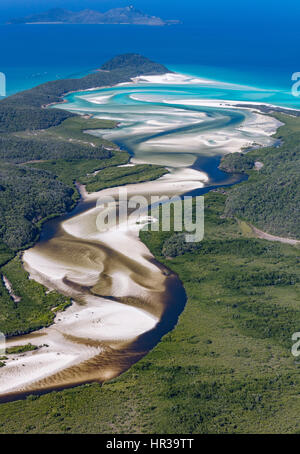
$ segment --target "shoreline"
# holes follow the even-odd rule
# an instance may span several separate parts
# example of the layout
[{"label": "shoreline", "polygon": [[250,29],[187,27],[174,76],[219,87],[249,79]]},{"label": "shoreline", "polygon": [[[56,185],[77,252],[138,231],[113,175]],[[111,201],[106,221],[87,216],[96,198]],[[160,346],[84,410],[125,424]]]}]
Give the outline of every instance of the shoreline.
[{"label": "shoreline", "polygon": [[[227,82],[219,80],[203,78],[199,76],[190,75],[185,73],[169,72],[161,75],[149,75],[151,76],[144,75],[133,77],[128,81],[119,83],[115,85],[111,85],[99,86],[82,90],[74,90],[67,92],[60,96],[61,100],[57,102],[50,103],[42,106],[43,108],[47,108],[56,105],[68,103],[69,101],[64,98],[72,94],[82,92],[91,92],[121,86],[126,86],[135,83],[146,83],[156,79],[158,83],[169,84],[173,77],[174,83],[178,83],[179,80],[185,81],[184,84],[190,83],[194,84],[198,83],[203,84],[207,83],[212,84],[221,84],[227,86],[235,86],[240,85],[233,82]],[[260,111],[265,108],[269,109],[272,111],[284,113],[286,111],[293,112],[300,116],[300,109],[273,104],[264,102],[250,101],[224,100],[210,100],[212,104],[216,103],[215,107],[245,108],[252,109],[256,109]],[[95,71],[103,71],[98,69]],[[92,113],[89,117],[93,117]],[[248,88],[254,88],[253,86]],[[226,103],[230,103],[227,106]],[[206,99],[203,104],[207,101]]]},{"label": "shoreline", "polygon": [[[25,393],[54,386],[53,389],[69,385],[69,382],[52,384],[63,375],[63,380],[68,380],[64,375],[64,371],[69,376],[73,374],[80,376],[80,365],[106,353],[111,354],[111,348],[115,348],[118,343],[122,345],[125,340],[116,336],[120,334],[120,329],[124,324],[124,318],[120,320],[120,324],[113,339],[105,338],[105,333],[99,338],[98,329],[94,330],[91,322],[105,317],[104,313],[99,312],[99,296],[85,296],[81,289],[82,285],[93,287],[97,284],[99,277],[99,270],[95,271],[92,267],[88,273],[84,266],[80,266],[75,272],[74,278],[78,289],[74,286],[76,296],[89,304],[82,307],[76,302],[64,312],[58,314],[53,325],[38,332],[32,333],[34,337],[41,335],[45,341],[48,332],[50,347],[50,351],[38,350],[35,354],[31,353],[25,355],[25,366],[22,366],[22,380],[10,386],[10,393]],[[98,232],[89,232],[89,216],[95,216],[95,207],[63,222],[62,228],[68,238],[76,238],[80,241],[84,241],[100,243],[107,249],[114,252],[123,265],[129,261],[125,258],[135,253],[133,261],[137,264],[138,268],[145,270],[152,276],[148,284],[152,292],[165,291],[163,282],[166,282],[166,269],[161,265],[153,265],[154,257],[140,240],[138,233],[141,227],[137,227],[134,233],[126,231],[118,231],[116,235],[111,232],[100,237]],[[159,318],[154,319],[140,312],[138,307],[126,306],[117,300],[133,296],[142,301],[148,298],[147,293],[142,289],[145,277],[141,281],[135,266],[132,262],[130,271],[136,275],[136,282],[123,270],[109,271],[113,282],[106,283],[111,292],[110,296],[113,300],[100,297],[103,303],[107,301],[111,309],[116,308],[122,309],[126,307],[124,315],[130,312],[128,322],[135,323],[137,327],[145,326],[142,332],[133,331],[127,335],[132,338],[129,343],[136,342],[138,338],[154,330],[160,322]],[[190,182],[191,174],[182,176],[183,168],[176,177],[167,175],[151,182],[125,185],[130,194],[171,193],[177,192],[180,184],[182,193],[202,187],[207,180],[201,172],[196,171],[198,178]],[[52,262],[51,258],[34,256],[31,251],[39,248],[38,244],[33,248],[26,251],[23,256],[26,269],[36,280],[44,285],[55,282],[56,289],[63,292],[68,290],[61,277],[64,273],[63,259],[60,270],[57,260]],[[79,185],[79,192],[83,201],[96,200],[100,196],[115,195],[120,187],[109,188],[96,193],[88,193],[83,185]],[[101,377],[104,382],[123,372],[118,370]],[[36,371],[34,366],[39,356],[40,366]],[[105,269],[102,256],[100,276]],[[55,361],[57,354],[62,355],[59,362]],[[106,345],[103,351],[103,343],[111,341],[111,345]],[[10,344],[21,341],[12,338]],[[5,376],[8,371],[8,365],[3,370]],[[25,370],[30,378],[24,379]],[[19,369],[14,362],[13,371]],[[86,379],[75,383],[87,383]],[[168,273],[175,278],[173,273],[169,269]],[[74,359],[74,352],[80,355]],[[62,362],[69,367],[61,367]],[[31,377],[34,369],[35,379]],[[110,260],[109,253],[105,260]],[[158,311],[163,314],[162,307]],[[47,270],[45,276],[42,270]],[[97,349],[89,350],[91,346]],[[45,361],[48,365],[45,371]],[[160,272],[163,267],[164,273]],[[56,241],[55,236],[52,240]]]}]

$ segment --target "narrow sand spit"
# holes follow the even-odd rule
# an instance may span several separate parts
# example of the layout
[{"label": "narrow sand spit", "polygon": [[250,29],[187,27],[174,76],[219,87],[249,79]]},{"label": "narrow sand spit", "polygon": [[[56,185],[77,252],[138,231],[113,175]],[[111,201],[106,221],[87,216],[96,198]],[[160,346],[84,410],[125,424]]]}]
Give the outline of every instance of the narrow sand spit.
[{"label": "narrow sand spit", "polygon": [[[258,88],[249,86],[231,83],[224,82],[215,80],[191,76],[186,74],[176,73],[168,73],[160,75],[149,75],[151,76],[144,75],[136,77],[132,79],[133,82],[143,84],[143,83],[173,85],[199,85],[219,87],[224,87],[234,89],[245,89],[250,90],[252,89],[259,90]],[[118,84],[121,85],[128,85],[128,83]]]}]

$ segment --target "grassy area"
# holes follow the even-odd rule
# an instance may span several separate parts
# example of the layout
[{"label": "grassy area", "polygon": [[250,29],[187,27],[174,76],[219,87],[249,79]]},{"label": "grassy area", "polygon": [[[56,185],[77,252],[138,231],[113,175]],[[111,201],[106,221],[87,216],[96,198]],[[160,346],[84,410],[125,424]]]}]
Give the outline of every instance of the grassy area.
[{"label": "grassy area", "polygon": [[89,159],[67,160],[52,160],[33,164],[34,167],[40,169],[50,172],[59,178],[64,183],[69,186],[74,186],[74,181],[81,181],[82,177],[84,179],[87,174],[103,169],[110,166],[125,164],[129,161],[129,155],[125,152],[115,151],[110,159]]},{"label": "grassy area", "polygon": [[[141,361],[120,377],[103,385],[93,384],[38,397],[30,396],[25,400],[0,405],[0,432],[5,433],[22,432],[124,433],[299,433],[298,403],[300,388],[299,370],[290,352],[292,334],[300,328],[299,298],[300,294],[299,248],[287,245],[244,237],[239,225],[232,219],[224,219],[225,196],[215,193],[206,194],[205,240],[190,254],[179,249],[179,255],[170,260],[162,253],[168,240],[174,233],[141,232],[141,236],[159,260],[178,273],[187,291],[188,303],[174,331],[165,336],[160,344]],[[16,412],[20,415],[16,426],[15,419]]]},{"label": "grassy area", "polygon": [[[111,142],[104,140],[100,137],[93,136],[83,132],[87,130],[110,129],[116,127],[116,122],[83,117],[74,117],[66,120],[58,126],[50,128],[46,130],[33,132],[37,140],[48,138],[53,139],[75,145],[79,144],[88,148],[89,153],[93,151],[93,147],[109,147],[112,151],[109,156],[94,157],[87,154],[87,157],[72,158],[41,160],[40,162],[30,163],[30,166],[50,172],[56,176],[63,182],[69,186],[73,186],[75,181],[78,181],[83,178],[88,174],[108,167],[125,164],[129,161],[129,157],[128,153],[118,151],[118,147]],[[23,132],[22,135],[30,134],[32,138],[32,133]]]},{"label": "grassy area", "polygon": [[0,331],[9,336],[27,333],[50,325],[53,321],[56,313],[53,309],[58,307],[63,309],[72,303],[69,299],[55,292],[46,293],[47,289],[35,281],[28,279],[28,273],[23,269],[20,258],[16,257],[0,269],[0,273],[8,279],[12,286],[14,294],[20,298],[20,302],[14,302],[5,288],[1,278],[0,285]]},{"label": "grassy area", "polygon": [[[39,162],[29,163],[30,166],[47,171],[54,175],[67,185],[74,187],[74,182],[77,181],[83,184],[90,184],[89,191],[95,191],[107,186],[99,182],[106,173],[97,176],[93,176],[94,172],[114,167],[128,163],[130,157],[128,153],[123,151],[119,151],[116,145],[99,137],[90,135],[83,131],[89,130],[108,129],[116,127],[117,123],[113,121],[81,117],[74,117],[66,120],[58,126],[41,131],[35,131],[34,136],[39,140],[47,138],[74,144],[88,147],[90,153],[95,147],[106,147],[110,149],[110,156],[106,156],[99,158],[88,155],[86,159],[81,156],[77,159],[44,159]],[[30,133],[31,138],[33,133],[23,132],[17,136],[24,137]],[[109,171],[117,176],[117,169]],[[114,180],[113,185],[117,184]]]},{"label": "grassy area", "polygon": [[[130,157],[128,153],[123,151],[119,151],[117,146],[111,142],[106,141],[99,137],[89,135],[83,131],[91,130],[107,129],[116,127],[116,122],[105,120],[101,120],[83,117],[74,117],[66,120],[60,125],[46,130],[34,132],[34,137],[38,140],[47,138],[62,141],[70,142],[87,146],[91,149],[91,144],[95,147],[103,146],[108,147],[111,151],[111,156],[105,159],[90,158],[70,159],[59,159],[41,160],[40,162],[30,163],[29,165],[41,170],[45,170],[56,176],[64,183],[69,186],[73,186],[75,181],[85,184],[89,192],[95,192],[110,187],[153,180],[158,178],[168,172],[165,168],[159,166],[143,165],[138,165],[134,167],[122,168],[116,167],[128,163]],[[17,135],[24,137],[29,134],[32,138],[32,132],[29,133],[25,132]],[[95,176],[94,172],[99,172]]]},{"label": "grassy area", "polygon": [[244,221],[238,220],[238,223],[242,233],[244,237],[253,237],[255,236],[252,229],[250,225]]},{"label": "grassy area", "polygon": [[33,345],[30,343],[28,343],[28,344],[20,346],[17,346],[6,348],[6,354],[20,354],[28,352],[37,350],[39,346]]},{"label": "grassy area", "polygon": [[104,169],[95,175],[87,176],[83,178],[80,178],[80,182],[86,185],[87,192],[95,192],[106,188],[134,183],[134,184],[157,179],[169,172],[164,167],[153,165],[136,165],[133,167],[127,167],[123,168],[115,167],[109,167]]},{"label": "grassy area", "polygon": [[45,130],[41,130],[33,132],[24,132],[16,134],[20,137],[33,137],[33,133],[37,139],[42,139],[47,138],[61,140],[68,142],[72,142],[84,144],[92,144],[95,146],[101,146],[101,145],[115,149],[119,148],[112,142],[105,140],[100,136],[99,137],[90,135],[84,132],[87,130],[112,129],[116,127],[117,123],[114,121],[90,118],[85,116],[76,116],[67,119],[57,126],[52,127]]},{"label": "grassy area", "polygon": [[[29,344],[16,346],[6,348],[5,352],[6,354],[7,355],[22,355],[28,352],[36,351],[39,347],[30,343],[27,343]],[[0,367],[4,367],[6,364],[6,362],[9,358],[7,356],[3,356],[1,357],[0,358]]]}]

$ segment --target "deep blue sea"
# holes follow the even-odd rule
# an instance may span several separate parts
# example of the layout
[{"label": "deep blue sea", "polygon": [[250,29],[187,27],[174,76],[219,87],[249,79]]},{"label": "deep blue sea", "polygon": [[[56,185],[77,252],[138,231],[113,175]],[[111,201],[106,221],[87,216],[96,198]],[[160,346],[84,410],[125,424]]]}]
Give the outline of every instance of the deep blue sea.
[{"label": "deep blue sea", "polygon": [[233,25],[207,23],[203,21],[193,21],[179,25],[163,27],[88,25],[0,25],[1,50],[0,71],[6,74],[7,82],[7,93],[11,94],[47,81],[67,77],[79,77],[99,67],[104,62],[117,54],[128,52],[137,52],[166,65],[173,70],[217,80],[249,85],[274,91],[273,95],[262,95],[262,101],[300,108],[300,99],[291,95],[291,77],[294,72],[300,71],[300,60],[299,56],[300,28],[281,28],[269,26],[262,27],[262,22],[258,25],[243,27],[237,22]]}]

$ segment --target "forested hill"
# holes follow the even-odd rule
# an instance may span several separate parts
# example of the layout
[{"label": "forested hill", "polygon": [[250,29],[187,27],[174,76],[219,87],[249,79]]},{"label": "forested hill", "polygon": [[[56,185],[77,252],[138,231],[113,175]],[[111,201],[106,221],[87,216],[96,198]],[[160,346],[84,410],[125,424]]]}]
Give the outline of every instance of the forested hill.
[{"label": "forested hill", "polygon": [[150,75],[162,74],[170,71],[164,66],[138,54],[125,54],[115,58],[104,64],[101,68],[86,76],[78,79],[66,79],[49,82],[11,96],[0,101],[0,133],[20,131],[28,129],[32,130],[37,129],[45,129],[59,124],[67,118],[73,116],[73,114],[57,109],[44,109],[45,106],[52,103],[57,103],[62,100],[62,96],[71,91],[79,91],[97,87],[114,85],[120,83],[129,81],[134,77],[145,74]]}]

